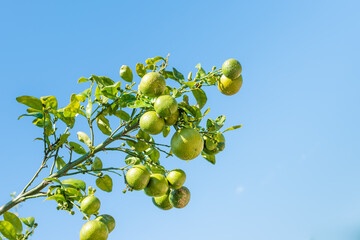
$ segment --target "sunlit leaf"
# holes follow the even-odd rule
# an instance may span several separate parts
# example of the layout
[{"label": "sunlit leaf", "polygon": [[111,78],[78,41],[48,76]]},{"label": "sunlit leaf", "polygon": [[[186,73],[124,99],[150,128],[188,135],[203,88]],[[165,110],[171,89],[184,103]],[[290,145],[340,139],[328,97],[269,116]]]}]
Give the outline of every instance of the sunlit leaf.
[{"label": "sunlit leaf", "polygon": [[9,212],[5,212],[3,215],[5,221],[7,221],[11,223],[15,229],[18,234],[21,234],[23,229],[23,227],[20,219],[13,213]]},{"label": "sunlit leaf", "polygon": [[114,115],[125,121],[129,121],[130,119],[130,115],[126,112],[122,110],[119,110],[115,112]]},{"label": "sunlit leaf", "polygon": [[0,233],[5,237],[10,240],[16,240],[16,230],[12,224],[10,222],[6,221],[0,221]]},{"label": "sunlit leaf", "polygon": [[218,130],[224,125],[226,118],[224,115],[222,115],[220,116],[215,119],[215,123],[217,124],[217,130]]},{"label": "sunlit leaf", "polygon": [[103,115],[99,115],[97,118],[97,125],[101,132],[106,135],[111,135],[112,130],[109,123],[109,120],[104,117]]},{"label": "sunlit leaf", "polygon": [[140,63],[137,63],[136,66],[136,72],[139,77],[143,77],[146,73],[146,69],[144,65]]},{"label": "sunlit leaf", "polygon": [[41,100],[35,97],[29,96],[19,96],[21,97],[17,97],[16,99],[18,102],[23,104],[31,108],[37,109],[38,110],[42,110],[43,108],[43,106]]},{"label": "sunlit leaf", "polygon": [[145,63],[148,65],[152,65],[157,63],[158,61],[162,60],[166,61],[163,57],[157,56],[158,57],[150,58],[146,59]]},{"label": "sunlit leaf", "polygon": [[46,200],[54,200],[58,202],[62,202],[66,201],[64,196],[61,194],[57,194],[53,195],[45,199]]},{"label": "sunlit leaf", "polygon": [[90,80],[84,77],[82,77],[78,79],[78,83],[82,83],[85,82],[90,81]]},{"label": "sunlit leaf", "polygon": [[201,154],[203,158],[210,162],[210,163],[215,164],[216,161],[215,156],[216,155],[210,155],[203,152]]},{"label": "sunlit leaf", "polygon": [[90,147],[92,143],[91,144],[91,140],[90,138],[86,133],[79,131],[78,133],[77,131],[77,136],[79,140],[80,141],[84,143],[88,146]]},{"label": "sunlit leaf", "polygon": [[69,142],[69,146],[71,147],[74,152],[79,154],[82,155],[86,154],[87,152],[80,144],[73,142]]},{"label": "sunlit leaf", "polygon": [[233,126],[223,131],[223,133],[228,131],[237,129],[242,127],[244,125],[235,125],[237,126]]},{"label": "sunlit leaf", "polygon": [[57,110],[58,106],[58,104],[57,100],[55,96],[48,96],[44,97],[41,97],[40,99],[42,103],[43,104],[44,104],[46,109],[51,108],[49,109]]},{"label": "sunlit leaf", "polygon": [[86,183],[84,181],[76,179],[66,179],[62,181],[62,184],[66,185],[70,185],[76,188],[80,189],[84,191],[86,190]]},{"label": "sunlit leaf", "polygon": [[66,164],[64,160],[60,157],[59,156],[56,160],[55,165],[58,170],[62,169]]},{"label": "sunlit leaf", "polygon": [[151,104],[147,103],[144,101],[140,100],[136,100],[136,101],[129,103],[128,102],[128,107],[131,108],[143,108],[148,107],[146,108],[151,108],[152,106]]},{"label": "sunlit leaf", "polygon": [[105,175],[102,177],[100,177],[96,179],[96,183],[97,187],[98,187],[102,190],[107,192],[111,192],[112,191],[113,183],[112,179],[109,175]]},{"label": "sunlit leaf", "polygon": [[35,222],[35,218],[33,217],[28,217],[26,218],[20,218],[20,219],[25,225],[29,227],[33,227]]},{"label": "sunlit leaf", "polygon": [[205,92],[201,89],[195,89],[197,90],[193,90],[192,92],[197,102],[197,105],[199,109],[202,109],[204,105],[205,105],[207,101],[207,97]]},{"label": "sunlit leaf", "polygon": [[163,133],[162,131],[163,135],[163,137],[167,137],[170,132],[170,128],[171,127],[167,126],[163,129]]},{"label": "sunlit leaf", "polygon": [[[95,158],[91,166],[91,168],[92,170],[101,169],[103,168],[103,164],[100,158],[99,157],[95,157]],[[99,173],[101,171],[94,171],[95,173]]]},{"label": "sunlit leaf", "polygon": [[174,68],[173,69],[173,75],[176,76],[174,77],[180,81],[184,81],[185,79],[182,73],[181,73]]},{"label": "sunlit leaf", "polygon": [[128,165],[136,165],[141,163],[141,159],[138,157],[130,155],[127,155],[125,158],[125,163]]}]

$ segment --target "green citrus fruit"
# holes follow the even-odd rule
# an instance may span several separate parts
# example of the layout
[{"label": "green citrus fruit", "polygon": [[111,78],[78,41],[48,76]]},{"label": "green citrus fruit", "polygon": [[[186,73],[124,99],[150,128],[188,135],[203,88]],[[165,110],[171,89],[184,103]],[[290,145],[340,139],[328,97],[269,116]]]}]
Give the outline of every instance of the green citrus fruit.
[{"label": "green citrus fruit", "polygon": [[[207,154],[212,155],[214,155],[224,150],[225,146],[225,139],[223,135],[223,134],[219,133],[215,138],[217,139],[203,138],[205,139],[205,143],[203,151]],[[208,141],[215,142],[215,148],[208,148]]]},{"label": "green citrus fruit", "polygon": [[179,158],[183,160],[190,160],[195,158],[202,152],[204,144],[203,139],[201,135],[197,130],[190,128],[184,128],[182,129],[177,131],[173,136],[171,140],[171,148],[173,153]]},{"label": "green citrus fruit", "polygon": [[97,212],[100,208],[100,201],[97,197],[93,196],[86,196],[81,202],[81,208],[82,212],[83,212],[88,215],[91,215]]},{"label": "green citrus fruit", "polygon": [[142,165],[136,165],[131,168],[130,168],[126,174],[126,179],[127,183],[132,189],[137,190],[141,190],[145,188],[148,184],[150,179],[150,173],[146,167]]},{"label": "green citrus fruit", "polygon": [[205,149],[212,151],[210,150],[214,150],[217,146],[217,142],[215,140],[211,139],[207,139],[205,140],[205,144],[204,148],[207,148]]},{"label": "green citrus fruit", "polygon": [[165,127],[165,122],[163,118],[159,117],[155,111],[148,111],[141,116],[139,123],[141,130],[149,134],[156,135],[162,132],[164,127]]},{"label": "green citrus fruit", "polygon": [[133,78],[133,74],[131,68],[125,65],[122,65],[120,69],[120,77],[126,81],[128,82],[132,82]]},{"label": "green citrus fruit", "polygon": [[189,203],[190,199],[190,192],[188,188],[184,186],[181,187],[181,188],[173,190],[170,193],[169,199],[171,204],[176,208],[182,208],[186,206]]},{"label": "green citrus fruit", "polygon": [[154,108],[157,114],[161,117],[169,117],[174,114],[177,111],[178,107],[177,101],[172,97],[168,95],[163,95],[159,97],[158,97],[155,102],[154,104]]},{"label": "green citrus fruit", "polygon": [[233,95],[237,93],[240,89],[242,85],[243,81],[242,75],[232,80],[224,75],[223,74],[217,84],[219,91],[225,95]]},{"label": "green citrus fruit", "polygon": [[167,192],[169,187],[166,178],[161,174],[152,174],[150,177],[149,183],[148,184],[144,190],[145,194],[149,195],[147,196],[158,197],[163,196]]},{"label": "green citrus fruit", "polygon": [[80,233],[80,240],[106,240],[108,237],[109,232],[108,228],[104,222],[98,221],[92,220],[94,221],[89,221],[82,226]]},{"label": "green citrus fruit", "polygon": [[186,175],[184,171],[180,169],[173,169],[175,170],[171,170],[167,175],[167,179],[171,188],[174,189],[179,189],[184,183],[186,179]]},{"label": "green citrus fruit", "polygon": [[225,76],[231,79],[234,79],[239,77],[242,71],[242,67],[240,63],[235,59],[229,59],[225,61],[222,66],[222,71]]},{"label": "green citrus fruit", "polygon": [[163,94],[164,90],[165,90],[166,84],[164,77],[160,74],[156,72],[150,72],[143,76],[140,83],[138,87],[139,92],[149,97],[157,97]]},{"label": "green citrus fruit", "polygon": [[108,229],[109,233],[111,233],[115,227],[115,220],[112,216],[107,214],[102,214],[104,215],[100,215],[94,220],[99,221],[105,223]]},{"label": "green citrus fruit", "polygon": [[174,125],[177,121],[179,116],[179,112],[177,109],[170,117],[166,117],[164,118],[165,120],[165,124],[166,126],[170,126]]},{"label": "green citrus fruit", "polygon": [[169,192],[164,195],[159,197],[153,197],[152,200],[153,204],[159,208],[163,210],[169,210],[173,208],[173,207],[170,202],[169,197]]}]

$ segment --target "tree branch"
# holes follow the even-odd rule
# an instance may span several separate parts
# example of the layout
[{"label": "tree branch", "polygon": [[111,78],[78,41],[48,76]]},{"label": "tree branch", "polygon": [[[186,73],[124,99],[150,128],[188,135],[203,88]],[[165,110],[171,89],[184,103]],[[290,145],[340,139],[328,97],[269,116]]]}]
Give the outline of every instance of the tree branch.
[{"label": "tree branch", "polygon": [[[81,156],[74,161],[67,163],[63,168],[56,172],[50,175],[49,178],[59,178],[66,175],[68,171],[78,165],[85,161],[90,157],[99,152],[103,150],[110,144],[115,141],[120,139],[124,135],[134,129],[138,127],[138,123],[131,126],[126,126],[123,131],[115,135],[111,138],[107,138],[104,142],[95,147],[93,152],[89,152]],[[27,191],[26,190],[35,179],[42,168],[41,167],[30,182],[25,188],[25,191],[21,193],[16,197],[1,207],[0,208],[0,216],[7,211],[13,207],[29,198],[34,196],[51,183],[52,181],[44,180],[39,184],[31,189]]]}]

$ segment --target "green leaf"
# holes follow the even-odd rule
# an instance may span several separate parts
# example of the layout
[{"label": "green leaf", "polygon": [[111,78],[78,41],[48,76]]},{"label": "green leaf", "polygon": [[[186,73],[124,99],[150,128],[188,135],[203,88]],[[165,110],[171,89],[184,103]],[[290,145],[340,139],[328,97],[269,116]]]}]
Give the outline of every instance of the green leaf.
[{"label": "green leaf", "polygon": [[115,112],[114,115],[123,120],[126,122],[130,120],[130,115],[126,112],[122,110],[119,110]]},{"label": "green leaf", "polygon": [[66,201],[65,197],[61,194],[56,194],[54,195],[53,195],[45,199],[44,201],[49,200],[55,200],[57,202],[62,202]]},{"label": "green leaf", "polygon": [[97,125],[101,132],[106,135],[111,135],[112,130],[109,123],[109,120],[104,117],[103,115],[99,115],[97,118]]},{"label": "green leaf", "polygon": [[121,81],[120,81],[115,84],[107,86],[101,89],[101,93],[106,97],[110,99],[114,99],[118,96],[116,96],[120,89],[121,83]]},{"label": "green leaf", "polygon": [[85,82],[90,81],[90,80],[84,77],[82,77],[78,79],[78,83],[82,83]]},{"label": "green leaf", "polygon": [[20,218],[20,219],[26,226],[30,227],[30,228],[34,226],[35,220],[35,218],[33,217],[29,217],[25,218]]},{"label": "green leaf", "polygon": [[218,130],[224,125],[226,118],[224,115],[221,115],[215,119],[215,122],[217,126],[217,130]]},{"label": "green leaf", "polygon": [[136,66],[136,72],[138,76],[142,78],[147,72],[146,73],[146,69],[144,65],[140,63],[137,63]]},{"label": "green leaf", "polygon": [[[92,170],[101,169],[103,168],[103,164],[100,158],[99,157],[95,157],[95,158],[91,166],[91,168]],[[101,171],[94,171],[95,173],[99,173]]]},{"label": "green leaf", "polygon": [[183,75],[184,74],[182,74],[174,68],[173,69],[173,74],[175,77],[177,79],[181,81],[185,81],[185,79]]},{"label": "green leaf", "polygon": [[64,117],[74,117],[79,113],[80,109],[80,103],[77,94],[72,94],[70,100],[70,104],[66,107],[63,109],[63,113]]},{"label": "green leaf", "polygon": [[151,162],[157,163],[160,157],[160,153],[157,149],[153,148],[150,148],[146,150],[145,153],[145,154],[149,156],[149,158],[153,161]]},{"label": "green leaf", "polygon": [[16,99],[18,102],[35,109],[43,111],[43,106],[41,100],[35,97],[29,96],[19,96],[21,97],[17,97]]},{"label": "green leaf", "polygon": [[223,133],[228,131],[237,129],[242,127],[244,125],[235,125],[237,126],[233,126],[223,131]]},{"label": "green leaf", "polygon": [[75,118],[73,117],[65,117],[63,113],[64,109],[59,109],[57,113],[57,115],[61,121],[62,120],[69,128],[73,128],[73,127],[75,123]]},{"label": "green leaf", "polygon": [[66,185],[70,185],[76,188],[80,189],[84,191],[86,190],[86,183],[84,181],[76,179],[66,179],[62,181],[62,184]]},{"label": "green leaf", "polygon": [[89,147],[90,147],[92,143],[91,144],[91,140],[90,138],[86,133],[79,131],[78,133],[77,131],[77,136],[79,140],[80,141],[84,143]]},{"label": "green leaf", "polygon": [[65,133],[67,134],[62,134],[60,137],[58,142],[56,146],[57,148],[61,146],[65,143],[66,143],[68,138],[70,134],[71,133]]},{"label": "green leaf", "polygon": [[120,77],[124,80],[128,82],[132,82],[133,78],[133,74],[131,69],[130,67],[126,65],[122,65],[120,69]]},{"label": "green leaf", "polygon": [[191,115],[197,119],[202,117],[200,116],[202,115],[200,109],[195,106],[189,105],[185,104],[187,103],[182,102],[177,105],[187,113]]},{"label": "green leaf", "polygon": [[71,147],[74,152],[79,154],[82,155],[86,154],[87,152],[80,144],[73,142],[69,142],[69,146]]},{"label": "green leaf", "polygon": [[195,79],[198,79],[203,77],[206,76],[206,73],[204,69],[202,68],[200,63],[198,64],[194,67],[198,69],[198,71],[196,75]]},{"label": "green leaf", "polygon": [[66,187],[68,188],[65,188],[65,194],[66,196],[71,198],[80,199],[81,196],[82,198],[83,194],[76,188],[70,187]]},{"label": "green leaf", "polygon": [[88,103],[85,110],[86,116],[88,118],[90,118],[92,113],[92,102],[90,97],[89,95]]},{"label": "green leaf", "polygon": [[0,231],[2,235],[10,240],[16,240],[16,230],[12,224],[10,222],[6,221],[0,221]]},{"label": "green leaf", "polygon": [[169,78],[177,81],[177,77],[176,79],[173,73],[174,72],[168,71],[163,71],[162,74],[163,75],[165,79]]},{"label": "green leaf", "polygon": [[66,164],[64,160],[60,157],[59,156],[56,160],[56,164],[55,162],[56,165],[55,165],[57,169],[58,170],[62,169]]},{"label": "green leaf", "polygon": [[163,129],[163,137],[167,137],[170,132],[170,128],[171,127],[167,126]]},{"label": "green leaf", "polygon": [[110,78],[103,76],[98,77],[102,80],[102,83],[106,86],[113,85],[116,83],[111,79]]},{"label": "green leaf", "polygon": [[204,105],[205,105],[207,101],[207,97],[205,92],[201,89],[195,89],[197,90],[193,90],[192,92],[197,102],[197,107],[200,109],[202,109]]},{"label": "green leaf", "polygon": [[151,108],[152,106],[152,105],[141,100],[137,100],[135,101],[130,103],[129,102],[127,106],[130,108],[146,108],[144,107]]},{"label": "green leaf", "polygon": [[58,106],[58,104],[57,100],[55,96],[44,96],[46,97],[41,97],[40,99],[43,105],[45,105],[46,110],[47,109],[50,108],[50,109],[57,110]]},{"label": "green leaf", "polygon": [[203,152],[201,154],[203,158],[210,162],[210,163],[215,164],[216,162],[215,155],[210,155]]},{"label": "green leaf", "polygon": [[127,155],[125,158],[125,163],[128,165],[136,165],[141,163],[141,159],[138,157],[130,155]]},{"label": "green leaf", "polygon": [[205,116],[209,113],[210,109],[211,108],[206,108],[208,109],[204,112],[203,117]]},{"label": "green leaf", "polygon": [[23,114],[18,117],[18,121],[19,120],[25,116],[29,116],[42,119],[43,118],[43,114],[39,112],[31,112],[33,113]]},{"label": "green leaf", "polygon": [[214,120],[210,119],[208,119],[207,122],[206,126],[208,131],[215,131],[216,129],[216,124]]},{"label": "green leaf", "polygon": [[184,84],[190,88],[193,88],[195,86],[196,82],[194,81],[190,81],[192,82],[184,82]]},{"label": "green leaf", "polygon": [[102,190],[107,192],[111,192],[112,191],[113,183],[113,182],[110,176],[109,175],[105,175],[102,177],[100,177],[96,179],[96,183],[97,187],[98,187]]},{"label": "green leaf", "polygon": [[163,57],[157,56],[158,57],[150,58],[146,59],[145,63],[148,65],[152,65],[157,63],[157,62],[161,60],[166,61]]},{"label": "green leaf", "polygon": [[131,103],[135,101],[136,101],[136,97],[134,95],[128,94],[123,94],[120,98],[119,103],[120,101],[120,106],[123,107],[127,107],[127,104]]},{"label": "green leaf", "polygon": [[3,215],[5,221],[7,221],[11,223],[15,229],[18,234],[21,234],[23,230],[23,227],[20,219],[13,213],[9,212],[5,212]]}]

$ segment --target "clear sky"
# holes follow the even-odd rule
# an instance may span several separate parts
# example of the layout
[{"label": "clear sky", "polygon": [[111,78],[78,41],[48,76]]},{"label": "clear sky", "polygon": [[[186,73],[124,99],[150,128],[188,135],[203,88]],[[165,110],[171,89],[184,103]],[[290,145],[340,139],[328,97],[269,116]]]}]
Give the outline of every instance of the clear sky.
[{"label": "clear sky", "polygon": [[[56,95],[62,107],[68,104],[70,94],[79,92],[85,87],[75,83],[79,77],[93,74],[110,76],[118,82],[120,65],[126,64],[132,67],[150,57],[171,53],[170,64],[186,74],[200,61],[207,71],[214,65],[219,66],[228,58],[236,58],[242,63],[244,83],[239,94],[229,97],[220,94],[216,88],[210,89],[207,106],[211,107],[210,118],[223,114],[227,116],[226,127],[244,123],[244,128],[226,134],[226,150],[217,156],[217,164],[213,166],[200,157],[188,163],[175,159],[164,159],[163,163],[168,169],[183,168],[188,176],[186,184],[191,190],[192,196],[190,204],[182,210],[161,211],[152,205],[151,199],[140,192],[122,194],[124,186],[121,179],[116,178],[113,193],[97,192],[102,202],[101,213],[111,213],[116,219],[117,227],[108,239],[147,239],[152,240],[169,239],[173,240],[188,239],[299,240],[359,240],[360,230],[360,126],[359,104],[360,100],[360,31],[359,0],[330,1],[225,1],[60,1],[0,1],[0,78],[1,83],[0,154],[1,158],[0,203],[6,203],[11,192],[19,192],[39,166],[42,155],[42,143],[31,141],[42,133],[28,119],[16,120],[26,109],[14,100],[19,95],[43,96]],[[39,226],[33,239],[42,240],[78,239],[78,233],[83,223],[78,213],[74,216],[56,210],[55,201],[29,200],[18,209],[21,216],[35,216]],[[105,166],[121,164],[124,155],[110,153],[103,156]],[[86,178],[94,186],[95,178]],[[85,123],[76,129],[87,129]]]}]

